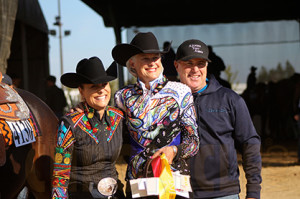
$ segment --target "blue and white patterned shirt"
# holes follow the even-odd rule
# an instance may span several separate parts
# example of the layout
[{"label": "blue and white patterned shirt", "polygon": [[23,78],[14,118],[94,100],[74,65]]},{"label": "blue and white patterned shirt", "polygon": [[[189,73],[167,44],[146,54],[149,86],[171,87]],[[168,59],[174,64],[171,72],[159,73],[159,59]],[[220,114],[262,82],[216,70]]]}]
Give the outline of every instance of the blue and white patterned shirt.
[{"label": "blue and white patterned shirt", "polygon": [[161,73],[160,77],[150,82],[150,89],[146,88],[144,83],[138,79],[136,84],[127,86],[116,92],[115,97],[115,103],[117,107],[124,111],[130,136],[131,152],[130,162],[127,169],[127,178],[132,179],[142,177],[145,169],[146,161],[160,148],[170,145],[176,145],[178,149],[177,154],[171,166],[173,170],[178,170],[185,175],[189,173],[186,161],[185,160],[197,153],[199,144],[199,138],[197,130],[196,115],[193,102],[193,97],[190,88],[183,83],[168,81]]}]

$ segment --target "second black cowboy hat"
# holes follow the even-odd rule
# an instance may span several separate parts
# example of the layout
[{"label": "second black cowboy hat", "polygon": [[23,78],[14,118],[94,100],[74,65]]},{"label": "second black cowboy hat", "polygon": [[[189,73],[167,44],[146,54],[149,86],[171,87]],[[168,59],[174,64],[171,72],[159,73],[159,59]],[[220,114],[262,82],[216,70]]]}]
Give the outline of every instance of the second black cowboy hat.
[{"label": "second black cowboy hat", "polygon": [[77,65],[76,69],[76,73],[66,73],[62,75],[60,79],[62,84],[68,87],[72,88],[76,88],[80,86],[80,85],[84,83],[89,84],[98,84],[108,82],[113,80],[117,78],[116,77],[108,75],[105,70],[101,60],[97,57],[92,57],[88,59],[86,58],[81,60]]},{"label": "second black cowboy hat", "polygon": [[135,35],[130,44],[119,44],[114,47],[112,51],[112,56],[117,63],[123,66],[126,66],[126,61],[127,63],[128,59],[137,54],[144,53],[166,53],[170,50],[162,51],[159,48],[157,40],[153,33],[149,32],[145,33],[140,32]]}]

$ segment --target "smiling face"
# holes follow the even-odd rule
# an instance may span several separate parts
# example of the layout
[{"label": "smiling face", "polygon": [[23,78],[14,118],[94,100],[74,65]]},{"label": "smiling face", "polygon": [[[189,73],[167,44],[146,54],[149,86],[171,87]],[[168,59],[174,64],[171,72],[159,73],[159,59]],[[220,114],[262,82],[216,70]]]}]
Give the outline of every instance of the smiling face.
[{"label": "smiling face", "polygon": [[101,117],[105,109],[109,102],[111,95],[111,89],[109,83],[102,83],[100,84],[82,84],[80,88],[79,86],[79,91],[82,97],[86,101],[88,105],[97,110],[100,114]]},{"label": "smiling face", "polygon": [[206,84],[207,70],[207,64],[208,62],[204,59],[198,58],[194,58],[196,59],[191,59],[187,61],[183,61],[179,60],[174,62],[174,64],[178,73],[180,77],[180,81],[190,87],[193,93],[198,91],[203,88]]},{"label": "smiling face", "polygon": [[157,53],[153,54],[150,54],[142,53],[136,55],[129,59],[129,63],[130,67],[134,69],[136,72],[138,77],[146,86],[150,84],[148,83],[158,78],[162,71],[161,55]]}]

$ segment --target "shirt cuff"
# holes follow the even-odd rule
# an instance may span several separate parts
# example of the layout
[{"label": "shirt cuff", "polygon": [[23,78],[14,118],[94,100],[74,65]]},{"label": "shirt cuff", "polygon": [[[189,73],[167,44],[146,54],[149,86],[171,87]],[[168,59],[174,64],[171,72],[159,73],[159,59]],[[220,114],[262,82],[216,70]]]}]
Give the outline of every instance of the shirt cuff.
[{"label": "shirt cuff", "polygon": [[261,186],[258,184],[247,184],[246,187],[247,193],[246,198],[253,198],[260,199]]},{"label": "shirt cuff", "polygon": [[177,152],[173,160],[174,161],[178,161],[181,156],[182,152],[182,148],[181,145],[176,145],[177,149]]}]

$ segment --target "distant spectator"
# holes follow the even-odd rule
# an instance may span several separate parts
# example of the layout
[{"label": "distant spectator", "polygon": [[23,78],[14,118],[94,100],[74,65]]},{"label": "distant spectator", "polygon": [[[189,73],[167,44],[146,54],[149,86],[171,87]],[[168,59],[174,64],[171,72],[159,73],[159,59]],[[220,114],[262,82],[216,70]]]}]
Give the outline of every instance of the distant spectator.
[{"label": "distant spectator", "polygon": [[46,80],[47,87],[46,92],[46,97],[45,101],[50,108],[51,108],[58,118],[59,118],[63,115],[65,106],[67,105],[66,100],[66,98],[62,89],[57,87],[55,83],[56,83],[56,77],[52,76],[48,76]]},{"label": "distant spectator", "polygon": [[257,68],[255,66],[251,66],[250,71],[251,69],[249,76],[248,74],[247,83],[247,89],[250,90],[251,90],[255,87],[256,83],[256,72]]},{"label": "distant spectator", "polygon": [[213,50],[212,46],[208,46],[209,54],[208,58],[212,61],[208,63],[207,72],[210,74],[214,75],[214,76],[222,86],[229,88],[231,88],[231,86],[229,82],[221,78],[221,72],[225,70],[226,68],[226,67],[222,58],[215,54]]},{"label": "distant spectator", "polygon": [[222,58],[215,54],[215,53],[212,46],[208,46],[209,51],[209,55],[208,57],[211,61],[208,65],[208,72],[209,74],[213,74],[216,78],[220,76],[222,70],[223,72],[226,68],[226,67]]},{"label": "distant spectator", "polygon": [[[175,53],[172,47],[170,47],[171,45],[171,43],[167,41],[165,41],[163,45],[163,50],[168,52],[162,55],[161,61],[164,68],[163,74],[167,77],[168,80],[173,81],[177,81],[177,72],[175,67],[174,64],[175,57]],[[169,48],[169,52],[168,50]]]},{"label": "distant spectator", "polygon": [[294,120],[296,121],[298,130],[297,132],[299,133],[297,135],[298,139],[298,145],[297,143],[298,149],[297,154],[298,158],[296,164],[299,165],[300,165],[300,133],[299,135],[300,127],[300,99],[298,95],[297,99],[298,97],[298,100],[296,100],[296,104],[295,109],[297,109],[293,112],[295,112],[294,115]]}]

